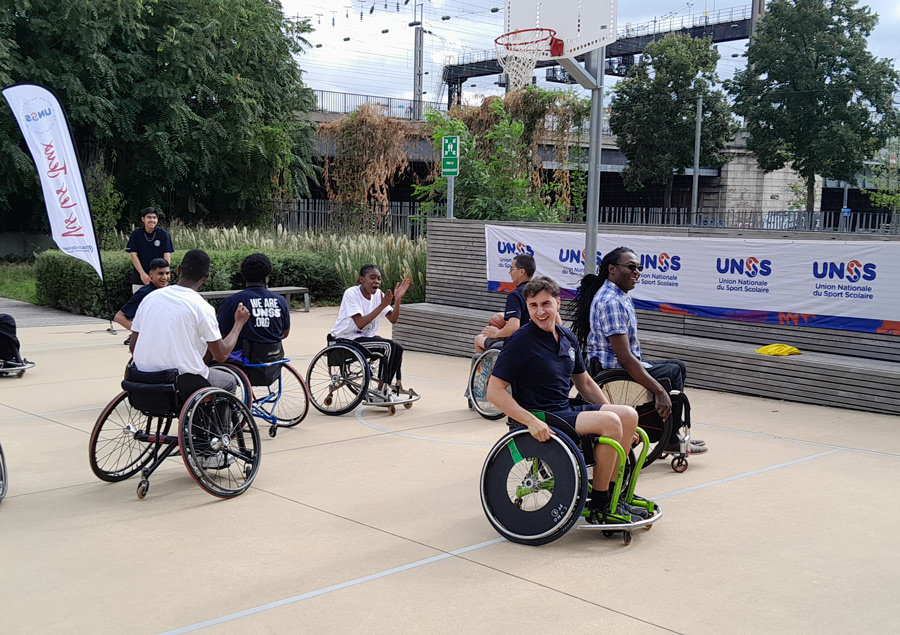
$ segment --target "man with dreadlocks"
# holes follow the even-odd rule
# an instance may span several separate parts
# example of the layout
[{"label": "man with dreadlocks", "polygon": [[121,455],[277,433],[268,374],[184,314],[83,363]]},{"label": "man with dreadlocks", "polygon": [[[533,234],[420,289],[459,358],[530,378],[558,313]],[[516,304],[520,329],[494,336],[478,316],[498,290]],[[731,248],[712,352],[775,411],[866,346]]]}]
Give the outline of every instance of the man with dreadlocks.
[{"label": "man with dreadlocks", "polygon": [[[681,405],[676,403],[674,412],[670,396],[659,380],[667,380],[672,390],[684,390],[686,368],[682,361],[675,359],[644,361],[641,357],[641,347],[637,335],[637,319],[629,292],[635,288],[643,269],[636,254],[628,247],[618,247],[605,255],[599,267],[599,275],[584,276],[579,289],[572,330],[586,351],[590,373],[593,377],[602,369],[623,368],[630,377],[654,395],[657,413],[665,421],[672,413],[677,421],[681,421]],[[674,426],[665,448],[666,452],[679,453],[678,427]],[[691,437],[691,454],[701,454],[708,450],[704,441]]]}]

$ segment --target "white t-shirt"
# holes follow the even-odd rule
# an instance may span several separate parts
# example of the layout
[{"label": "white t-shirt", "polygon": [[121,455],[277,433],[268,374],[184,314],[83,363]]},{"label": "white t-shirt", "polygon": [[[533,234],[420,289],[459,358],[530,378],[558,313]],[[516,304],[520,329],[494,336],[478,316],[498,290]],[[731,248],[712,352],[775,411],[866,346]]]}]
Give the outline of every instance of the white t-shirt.
[{"label": "white t-shirt", "polygon": [[179,285],[169,285],[148,295],[141,303],[133,321],[132,331],[140,333],[133,354],[134,363],[139,370],[150,372],[176,368],[181,373],[193,373],[208,379],[209,370],[202,360],[207,351],[207,343],[222,339],[214,309],[195,290]]},{"label": "white t-shirt", "polygon": [[335,338],[354,339],[361,337],[370,337],[375,336],[378,330],[380,316],[384,316],[391,312],[392,307],[388,306],[383,309],[380,314],[362,329],[357,328],[356,324],[352,318],[356,315],[363,316],[367,315],[376,309],[381,304],[384,294],[380,289],[376,290],[369,299],[365,298],[359,286],[349,287],[344,293],[340,307],[339,314],[331,333]]}]

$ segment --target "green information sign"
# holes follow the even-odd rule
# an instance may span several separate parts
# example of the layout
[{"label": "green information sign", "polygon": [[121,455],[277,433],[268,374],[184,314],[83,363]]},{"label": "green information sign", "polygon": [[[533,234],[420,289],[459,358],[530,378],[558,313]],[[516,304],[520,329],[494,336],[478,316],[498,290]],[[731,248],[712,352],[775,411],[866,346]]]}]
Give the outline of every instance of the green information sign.
[{"label": "green information sign", "polygon": [[458,176],[459,172],[459,136],[444,136],[442,139],[442,160],[441,164],[442,170],[442,176],[446,177],[453,176]]}]

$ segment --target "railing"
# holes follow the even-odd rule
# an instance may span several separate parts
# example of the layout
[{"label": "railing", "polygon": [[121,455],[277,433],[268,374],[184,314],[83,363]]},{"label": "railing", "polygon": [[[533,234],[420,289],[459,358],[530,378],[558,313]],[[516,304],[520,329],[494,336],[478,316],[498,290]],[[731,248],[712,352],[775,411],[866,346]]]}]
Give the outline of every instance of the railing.
[{"label": "railing", "polygon": [[435,102],[420,102],[420,111],[416,113],[416,104],[415,100],[389,97],[319,90],[314,90],[317,102],[316,110],[324,112],[344,114],[352,112],[359,108],[362,104],[368,103],[383,107],[386,114],[401,119],[415,120],[421,119],[427,107],[443,111],[447,110],[446,104]]},{"label": "railing", "polygon": [[392,202],[385,205],[377,203],[368,203],[361,205],[348,204],[325,200],[302,199],[301,200],[272,202],[274,225],[283,227],[289,231],[298,231],[352,233],[356,232],[406,235],[413,240],[426,235],[427,218],[433,216],[445,216],[444,205],[438,205],[429,213],[424,212],[418,202]]}]

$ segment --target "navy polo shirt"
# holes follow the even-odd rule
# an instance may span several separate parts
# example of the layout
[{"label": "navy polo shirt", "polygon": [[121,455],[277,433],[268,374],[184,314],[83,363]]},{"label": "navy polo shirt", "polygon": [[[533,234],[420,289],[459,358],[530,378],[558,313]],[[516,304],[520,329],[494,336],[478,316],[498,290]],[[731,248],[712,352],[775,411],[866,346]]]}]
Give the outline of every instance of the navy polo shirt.
[{"label": "navy polo shirt", "polygon": [[530,316],[522,290],[527,282],[518,285],[515,290],[509,293],[507,297],[504,315],[504,319],[516,318],[520,319],[520,328],[530,322]]},{"label": "navy polo shirt", "polygon": [[158,288],[154,284],[150,283],[137,290],[121,309],[121,311],[128,320],[133,320],[136,314],[139,305],[148,294]]},{"label": "navy polo shirt", "polygon": [[513,395],[519,405],[527,410],[554,412],[569,409],[569,394],[572,376],[586,371],[576,337],[566,328],[556,325],[559,340],[530,321],[509,337],[501,350],[492,374],[512,385]]},{"label": "navy polo shirt", "polygon": [[264,343],[280,343],[284,337],[284,331],[290,329],[289,307],[284,297],[276,294],[261,286],[247,288],[225,299],[219,309],[218,320],[221,333],[225,338],[234,326],[234,314],[240,302],[250,311],[250,318],[243,327],[235,351],[242,351],[241,340]]},{"label": "navy polo shirt", "polygon": [[[147,234],[142,226],[132,232],[126,247],[126,253],[136,253],[145,273],[149,273],[150,262],[155,258],[162,258],[164,253],[173,253],[174,249],[170,235],[158,226],[152,234]],[[132,274],[132,284],[141,284],[142,282],[136,268]]]}]

